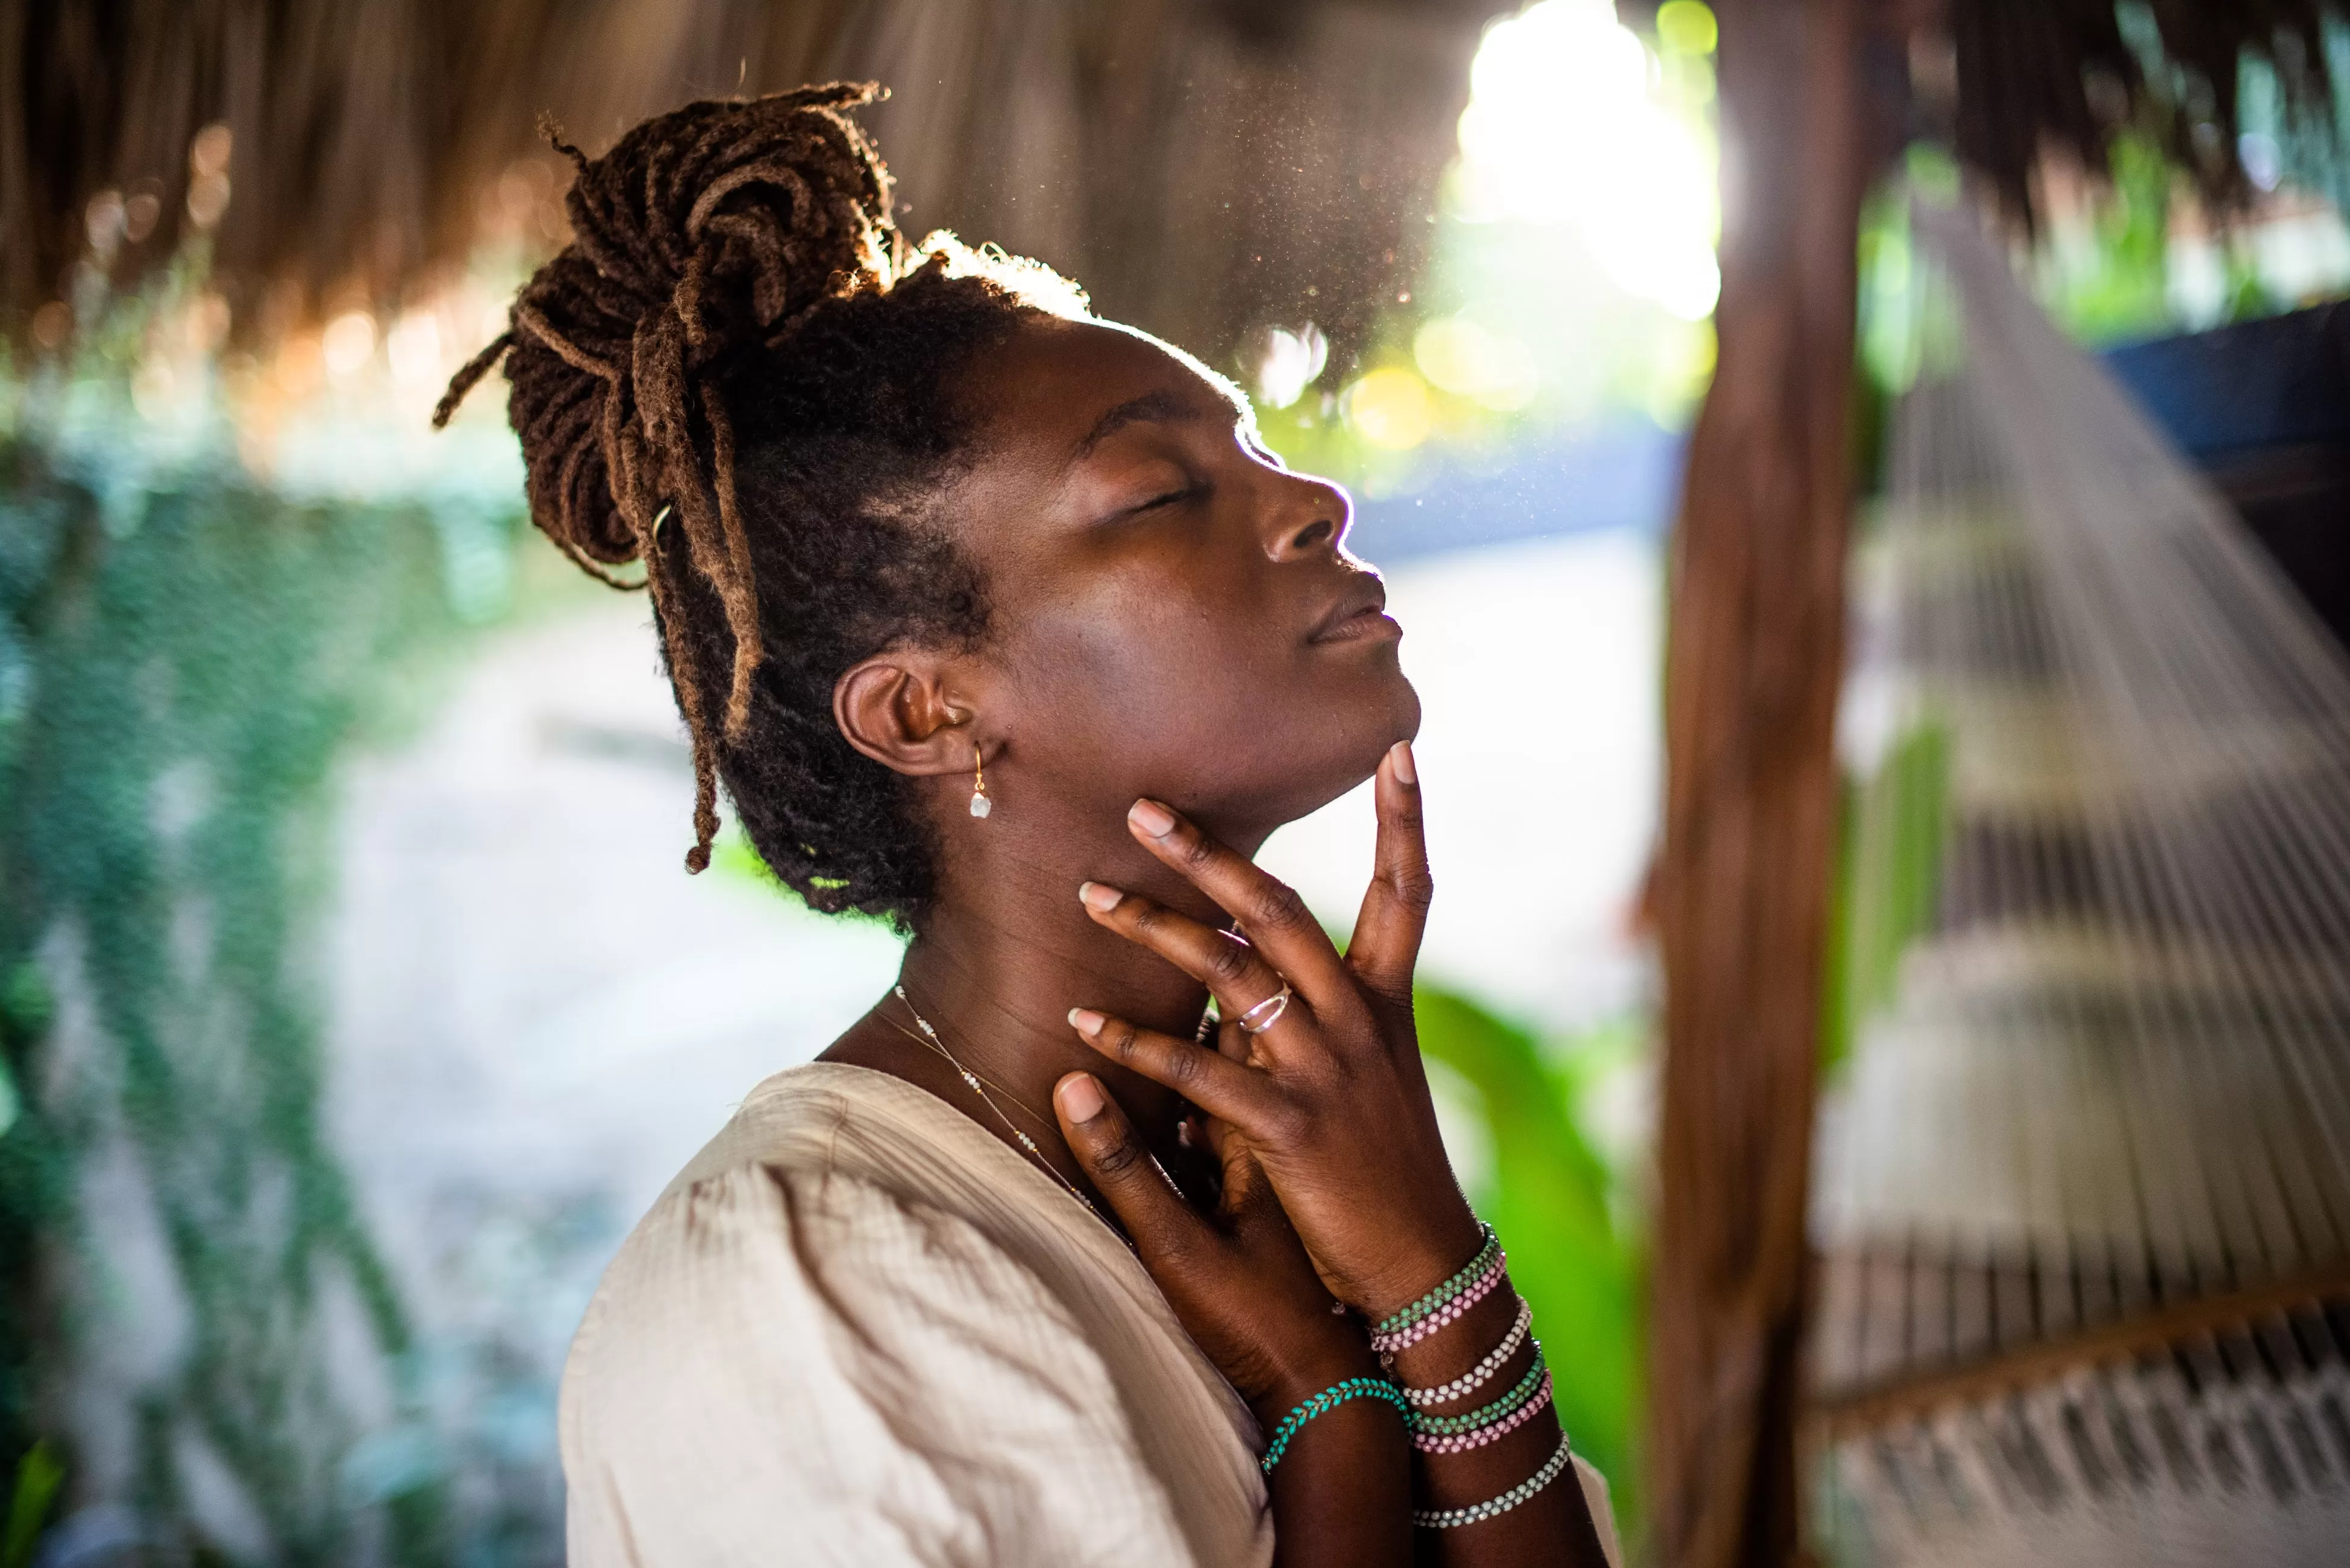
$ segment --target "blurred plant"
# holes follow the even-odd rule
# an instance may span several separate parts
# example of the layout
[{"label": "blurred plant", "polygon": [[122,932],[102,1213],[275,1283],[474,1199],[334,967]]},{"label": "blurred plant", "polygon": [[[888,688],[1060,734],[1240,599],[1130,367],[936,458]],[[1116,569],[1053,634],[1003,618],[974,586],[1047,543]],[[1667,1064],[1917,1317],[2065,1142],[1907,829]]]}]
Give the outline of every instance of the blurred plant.
[{"label": "blurred plant", "polygon": [[[16,1528],[53,1451],[34,1438],[97,1366],[128,1425],[129,1494],[88,1499],[132,1508],[139,1539],[219,1561],[441,1563],[458,1549],[442,1464],[355,1498],[345,1462],[367,1423],[414,1410],[409,1318],[324,1128],[320,1011],[310,971],[328,867],[332,767],[343,746],[400,712],[421,652],[445,648],[505,606],[519,490],[432,475],[438,493],[357,498],[315,484],[306,497],[254,480],[221,389],[220,338],[198,249],[136,299],[83,298],[67,353],[0,370],[0,1462],[17,1467]],[[194,1499],[227,1480],[253,1538],[226,1542],[208,1533]],[[311,466],[332,474],[338,448],[330,431]]]},{"label": "blurred plant", "polygon": [[[2113,189],[2054,215],[2038,259],[2040,295],[2049,312],[2073,336],[2092,345],[2158,335],[2178,326],[2171,291],[2171,231],[2174,173],[2156,149],[2139,137],[2117,137],[2112,150]],[[2257,303],[2258,296],[2243,293],[2246,278],[2240,276],[2233,290],[2237,306],[2227,312],[2230,318]]]},{"label": "blurred plant", "polygon": [[1620,1069],[1640,1044],[1629,1030],[1602,1030],[1548,1049],[1534,1035],[1453,992],[1423,986],[1415,1000],[1422,1051],[1469,1087],[1491,1156],[1489,1172],[1469,1195],[1508,1247],[1512,1280],[1533,1308],[1535,1328],[1559,1370],[1555,1396],[1559,1415],[1577,1450],[1608,1478],[1619,1522],[1628,1542],[1636,1534],[1640,1510],[1636,1443],[1644,1338],[1640,1251],[1620,1172],[1601,1157],[1588,1133],[1591,1093],[1601,1071]]},{"label": "blurred plant", "polygon": [[1840,843],[1832,889],[1824,1029],[1824,1065],[1832,1071],[1848,1060],[1861,1026],[1894,1000],[1901,957],[1914,940],[1932,930],[1939,898],[1946,833],[1950,765],[1948,732],[1939,723],[1922,719],[1903,730],[1887,748],[1873,774],[1844,786]]},{"label": "blurred plant", "polygon": [[29,1568],[41,1528],[63,1480],[64,1469],[47,1442],[35,1442],[17,1463],[5,1522],[0,1524],[0,1568]]}]

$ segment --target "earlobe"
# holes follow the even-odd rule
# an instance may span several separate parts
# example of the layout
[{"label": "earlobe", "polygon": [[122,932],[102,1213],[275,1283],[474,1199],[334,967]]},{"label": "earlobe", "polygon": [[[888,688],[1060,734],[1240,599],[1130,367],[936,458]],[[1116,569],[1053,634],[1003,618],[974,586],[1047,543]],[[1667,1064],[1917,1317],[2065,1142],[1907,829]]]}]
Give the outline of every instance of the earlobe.
[{"label": "earlobe", "polygon": [[896,772],[912,776],[928,776],[968,770],[974,744],[970,729],[972,713],[949,699],[943,687],[943,669],[919,656],[902,653],[879,655],[850,669],[836,682],[833,705],[837,725],[853,748]]}]

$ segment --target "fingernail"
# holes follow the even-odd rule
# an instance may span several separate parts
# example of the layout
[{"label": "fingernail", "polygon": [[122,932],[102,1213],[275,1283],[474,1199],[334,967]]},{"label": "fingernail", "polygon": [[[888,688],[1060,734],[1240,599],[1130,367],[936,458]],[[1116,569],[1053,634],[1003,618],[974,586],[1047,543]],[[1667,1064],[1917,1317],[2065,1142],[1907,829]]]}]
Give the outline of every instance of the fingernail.
[{"label": "fingernail", "polygon": [[1081,884],[1078,893],[1082,903],[1093,910],[1105,913],[1111,911],[1121,902],[1124,895],[1117,888],[1087,881]]},{"label": "fingernail", "polygon": [[1103,1093],[1096,1081],[1087,1074],[1074,1073],[1062,1079],[1055,1089],[1057,1100],[1071,1122],[1076,1124],[1087,1123],[1100,1113],[1105,1104]]},{"label": "fingernail", "polygon": [[1413,785],[1417,783],[1415,764],[1409,742],[1406,741],[1399,741],[1392,746],[1389,753],[1394,775],[1399,782],[1407,785]]},{"label": "fingernail", "polygon": [[1105,1015],[1094,1010],[1074,1007],[1067,1014],[1067,1021],[1080,1032],[1088,1035],[1097,1033],[1107,1022]]},{"label": "fingernail", "polygon": [[1176,817],[1167,807],[1147,797],[1137,801],[1129,811],[1129,821],[1149,836],[1159,837],[1170,832],[1176,825]]}]

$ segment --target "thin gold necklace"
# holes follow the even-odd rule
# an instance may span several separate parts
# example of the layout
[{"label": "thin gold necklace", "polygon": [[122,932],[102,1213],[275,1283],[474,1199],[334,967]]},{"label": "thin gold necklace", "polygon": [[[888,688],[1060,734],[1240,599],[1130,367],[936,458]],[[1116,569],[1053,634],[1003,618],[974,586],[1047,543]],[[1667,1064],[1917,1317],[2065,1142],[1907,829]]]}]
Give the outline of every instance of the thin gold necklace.
[{"label": "thin gold necklace", "polygon": [[1040,1126],[1053,1126],[1040,1115],[1029,1107],[1012,1091],[995,1080],[962,1068],[958,1061],[927,1038],[893,1017],[884,1016],[884,1021],[910,1040],[941,1055],[956,1067],[966,1082],[993,1089],[1011,1102],[1013,1108],[1020,1111]]},{"label": "thin gold necklace", "polygon": [[[968,1069],[948,1050],[939,1033],[910,1001],[902,984],[893,985],[893,993],[903,1002],[921,1033],[918,1039],[943,1057],[1043,1169],[1097,1218],[1101,1218],[1098,1207],[1045,1156],[1035,1139],[1005,1113],[979,1075]],[[1005,1089],[1005,1097],[1040,1124],[1045,1120]]]}]

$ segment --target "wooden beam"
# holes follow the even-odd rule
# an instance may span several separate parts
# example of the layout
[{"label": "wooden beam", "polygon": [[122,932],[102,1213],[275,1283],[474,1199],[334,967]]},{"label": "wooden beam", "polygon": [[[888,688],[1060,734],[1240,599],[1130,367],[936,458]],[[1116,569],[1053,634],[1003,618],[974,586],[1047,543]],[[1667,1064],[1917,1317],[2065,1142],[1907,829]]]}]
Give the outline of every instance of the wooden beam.
[{"label": "wooden beam", "polygon": [[1914,1419],[1949,1407],[1978,1403],[2008,1392],[2043,1384],[2077,1369],[2164,1353],[2184,1343],[2247,1323],[2350,1298],[2350,1268],[2338,1266],[2327,1272],[2247,1290],[2186,1302],[2152,1314],[1988,1358],[1905,1376],[1817,1402],[1810,1414],[1820,1437],[1828,1441]]},{"label": "wooden beam", "polygon": [[1666,1568],[1786,1563],[1799,1545],[1795,1446],[1808,1266],[1805,1226],[1830,864],[1838,793],[1832,740],[1843,654],[1858,211],[1869,169],[1858,84],[1859,0],[1718,0],[1724,207],[1717,373],[1693,434],[1674,555],[1667,691],[1668,784],[1656,908],[1666,977],[1658,1248],[1652,1279],[1649,1435],[1652,1547]]}]

